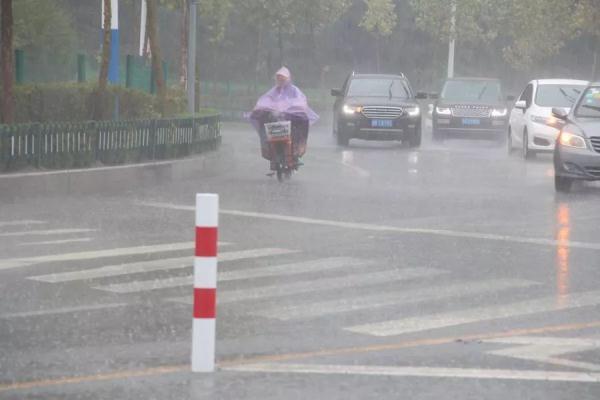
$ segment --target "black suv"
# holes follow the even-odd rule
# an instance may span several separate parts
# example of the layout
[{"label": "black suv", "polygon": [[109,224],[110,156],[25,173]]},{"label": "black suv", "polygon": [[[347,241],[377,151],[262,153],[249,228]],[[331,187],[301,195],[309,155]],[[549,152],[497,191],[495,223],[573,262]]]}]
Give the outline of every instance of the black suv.
[{"label": "black suv", "polygon": [[415,96],[405,75],[366,74],[353,74],[346,79],[342,89],[332,89],[331,94],[335,96],[333,129],[336,136],[338,145],[347,146],[352,138],[371,140],[401,140],[404,146],[417,147],[421,144],[421,111],[416,99],[428,98],[426,94],[420,93]]},{"label": "black suv", "polygon": [[500,81],[496,79],[476,78],[451,78],[446,81],[439,96],[435,95],[431,97],[439,97],[433,107],[432,115],[433,123],[433,139],[439,141],[449,137],[466,137],[476,139],[493,139],[501,142],[506,138],[509,115],[506,100],[515,100],[512,96],[505,98],[502,89]]}]

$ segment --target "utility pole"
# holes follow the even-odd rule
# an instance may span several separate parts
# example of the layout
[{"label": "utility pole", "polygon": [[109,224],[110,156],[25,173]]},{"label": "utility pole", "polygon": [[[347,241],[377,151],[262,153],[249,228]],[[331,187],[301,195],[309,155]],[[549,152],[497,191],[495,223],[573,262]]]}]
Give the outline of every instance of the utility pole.
[{"label": "utility pole", "polygon": [[[111,0],[111,12],[112,16],[111,21],[111,46],[108,79],[111,84],[118,85],[119,83],[120,50],[119,37],[120,37],[119,30],[119,0]],[[104,3],[102,0],[102,29],[104,29]]]},{"label": "utility pole", "polygon": [[448,78],[453,78],[454,76],[455,53],[456,31],[456,15],[457,9],[456,0],[452,0],[451,7],[451,16],[450,39],[449,44],[448,67]]},{"label": "utility pole", "polygon": [[146,47],[145,49],[146,41],[146,31],[147,11],[147,7],[146,0],[141,0],[140,26],[140,30],[139,51],[139,56],[142,57],[145,55]]},{"label": "utility pole", "polygon": [[196,76],[196,40],[197,18],[197,0],[189,0],[189,21],[188,44],[188,57],[187,80],[188,110],[188,112],[192,114],[196,112],[195,98]]}]

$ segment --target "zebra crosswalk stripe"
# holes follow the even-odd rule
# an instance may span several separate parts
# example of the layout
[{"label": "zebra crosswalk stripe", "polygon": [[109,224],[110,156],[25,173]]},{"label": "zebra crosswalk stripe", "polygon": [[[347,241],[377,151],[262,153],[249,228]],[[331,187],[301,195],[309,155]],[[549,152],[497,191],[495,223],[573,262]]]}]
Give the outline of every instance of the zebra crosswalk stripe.
[{"label": "zebra crosswalk stripe", "polygon": [[[367,271],[361,273],[347,274],[338,277],[330,278],[319,278],[284,284],[278,284],[241,289],[227,290],[221,290],[217,298],[219,303],[221,304],[252,300],[260,300],[270,298],[282,297],[290,295],[359,287],[413,279],[434,277],[448,272],[442,270],[426,268],[407,268],[398,270],[386,270],[373,272]],[[171,301],[179,303],[190,303],[192,299],[180,297],[168,299]]]},{"label": "zebra crosswalk stripe", "polygon": [[447,313],[378,322],[343,328],[351,332],[368,335],[384,337],[424,331],[473,323],[513,317],[517,317],[546,312],[561,311],[588,306],[600,305],[600,291],[591,291],[587,292],[573,293],[558,303],[556,295],[525,301],[499,305],[479,307]]},{"label": "zebra crosswalk stripe", "polygon": [[24,226],[31,225],[38,225],[45,224],[47,223],[43,221],[33,220],[21,220],[17,221],[0,221],[0,228],[2,227],[13,226],[17,226],[26,225]]},{"label": "zebra crosswalk stripe", "polygon": [[510,279],[499,280],[495,279],[475,282],[464,282],[406,290],[349,298],[343,301],[335,300],[262,308],[250,312],[250,314],[283,320],[300,320],[321,317],[334,314],[380,308],[393,305],[399,306],[446,299],[453,297],[469,296],[506,290],[530,287],[537,284],[536,282]]},{"label": "zebra crosswalk stripe", "polygon": [[95,229],[55,229],[51,230],[32,230],[26,231],[6,232],[0,233],[0,237],[12,237],[35,236],[44,236],[59,235],[80,233],[84,233],[95,232]]},{"label": "zebra crosswalk stripe", "polygon": [[[191,267],[193,262],[193,258],[189,256],[176,258],[162,259],[140,262],[106,266],[97,268],[50,274],[33,276],[27,278],[32,280],[51,283],[67,282],[81,280],[119,276],[146,272],[181,269]],[[219,255],[220,261],[230,261],[270,256],[288,254],[293,251],[289,250],[274,248],[266,248],[262,249],[258,249],[228,252],[224,252]]]},{"label": "zebra crosswalk stripe", "polygon": [[77,261],[122,256],[128,256],[176,251],[193,249],[196,243],[190,242],[175,243],[148,245],[100,250],[96,250],[72,253],[68,253],[11,259],[0,259],[0,270],[19,268],[45,263],[68,261]]}]

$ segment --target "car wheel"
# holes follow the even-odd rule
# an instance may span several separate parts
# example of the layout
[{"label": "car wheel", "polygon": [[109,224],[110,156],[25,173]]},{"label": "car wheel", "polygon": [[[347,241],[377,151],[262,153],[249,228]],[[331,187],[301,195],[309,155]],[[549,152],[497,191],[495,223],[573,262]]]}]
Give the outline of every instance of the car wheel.
[{"label": "car wheel", "polygon": [[573,179],[556,175],[555,176],[555,188],[557,192],[567,193],[571,190],[573,182]]},{"label": "car wheel", "polygon": [[421,145],[422,136],[421,129],[420,127],[415,127],[414,131],[413,132],[409,137],[408,139],[409,143],[409,147],[413,148],[418,147]]},{"label": "car wheel", "polygon": [[523,159],[527,160],[531,159],[535,157],[535,152],[530,149],[529,146],[528,133],[526,130],[523,135],[523,142],[522,153]]}]

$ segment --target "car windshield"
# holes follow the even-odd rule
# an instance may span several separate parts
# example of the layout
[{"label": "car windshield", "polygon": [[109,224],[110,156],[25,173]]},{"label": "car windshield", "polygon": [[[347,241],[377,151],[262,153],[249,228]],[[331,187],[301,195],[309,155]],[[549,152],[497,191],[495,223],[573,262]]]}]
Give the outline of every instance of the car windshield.
[{"label": "car windshield", "polygon": [[496,81],[474,80],[448,80],[445,84],[440,97],[445,100],[464,102],[495,102],[502,101],[502,93],[500,83]]},{"label": "car windshield", "polygon": [[600,87],[596,87],[592,88],[589,88],[584,94],[576,110],[575,115],[579,117],[600,118]]},{"label": "car windshield", "polygon": [[570,108],[578,98],[585,87],[582,85],[568,85],[546,84],[538,86],[535,102],[538,106],[545,107],[557,107]]},{"label": "car windshield", "polygon": [[405,81],[401,79],[379,78],[359,78],[351,81],[347,96],[356,97],[377,97],[398,98],[407,99],[411,97],[410,90]]}]

